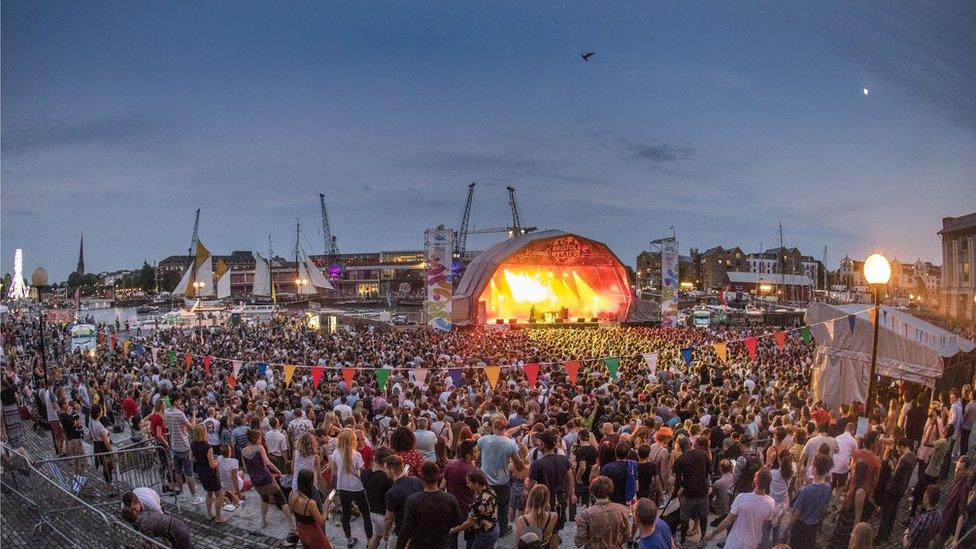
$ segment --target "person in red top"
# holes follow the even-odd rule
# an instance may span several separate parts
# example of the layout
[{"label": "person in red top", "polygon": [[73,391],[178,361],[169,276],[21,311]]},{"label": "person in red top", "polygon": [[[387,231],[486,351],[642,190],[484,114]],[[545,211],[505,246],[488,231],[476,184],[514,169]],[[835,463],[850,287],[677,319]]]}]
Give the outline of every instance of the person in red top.
[{"label": "person in red top", "polygon": [[395,429],[390,439],[390,446],[397,456],[401,458],[405,466],[409,466],[408,474],[419,477],[424,460],[423,455],[415,448],[416,440],[412,431],[402,426]]},{"label": "person in red top", "polygon": [[824,406],[822,402],[818,402],[815,408],[811,413],[812,419],[819,425],[831,425],[835,422],[830,413]]},{"label": "person in red top", "polygon": [[365,432],[361,430],[356,430],[357,446],[356,450],[359,451],[364,461],[364,468],[368,470],[372,468],[374,453],[374,449],[367,441]]},{"label": "person in red top", "polygon": [[881,459],[875,451],[879,435],[877,431],[869,431],[864,435],[860,448],[852,453],[851,460],[851,470],[854,470],[859,461],[866,463],[868,467],[867,477],[864,487],[865,491],[870,497],[874,492],[879,479],[881,464]]},{"label": "person in red top", "polygon": [[138,405],[135,399],[138,393],[134,390],[129,394],[127,394],[122,403],[123,415],[124,419],[127,421],[138,414]]}]

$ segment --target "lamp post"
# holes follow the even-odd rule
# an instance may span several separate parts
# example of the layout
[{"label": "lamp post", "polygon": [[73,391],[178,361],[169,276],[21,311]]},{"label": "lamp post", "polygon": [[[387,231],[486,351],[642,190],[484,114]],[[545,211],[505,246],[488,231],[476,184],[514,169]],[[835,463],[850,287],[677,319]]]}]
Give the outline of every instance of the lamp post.
[{"label": "lamp post", "polygon": [[891,269],[888,261],[882,254],[873,254],[866,259],[864,265],[864,273],[865,279],[871,287],[874,294],[874,305],[875,309],[874,326],[868,393],[866,401],[866,413],[869,418],[873,411],[876,394],[876,368],[879,328],[879,320],[881,299],[882,293],[891,276]]},{"label": "lamp post", "polygon": [[45,322],[44,315],[43,289],[48,283],[48,276],[45,269],[39,267],[33,271],[31,278],[31,283],[36,289],[38,301],[39,338],[38,343],[45,387],[49,384],[48,368],[46,358],[46,344],[44,336],[44,326]]}]

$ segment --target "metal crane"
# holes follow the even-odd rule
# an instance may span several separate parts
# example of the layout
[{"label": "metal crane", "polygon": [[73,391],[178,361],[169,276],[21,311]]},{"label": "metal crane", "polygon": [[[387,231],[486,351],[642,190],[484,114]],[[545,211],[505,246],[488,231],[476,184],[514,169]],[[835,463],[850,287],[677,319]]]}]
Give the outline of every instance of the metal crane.
[{"label": "metal crane", "polygon": [[512,186],[508,186],[507,189],[509,196],[509,204],[512,216],[512,221],[510,227],[501,227],[470,230],[466,230],[464,237],[471,234],[506,233],[512,238],[524,235],[530,232],[536,231],[537,227],[532,226],[528,227],[522,225],[522,220],[518,208],[515,196],[515,190]]},{"label": "metal crane", "polygon": [[475,187],[475,182],[471,182],[468,187],[468,191],[465,205],[461,221],[455,236],[454,250],[454,254],[455,261],[460,261],[464,256],[466,249],[466,240],[469,233],[469,222]]},{"label": "metal crane", "polygon": [[195,250],[198,239],[199,223],[200,213],[200,209],[197,209],[195,213],[195,220],[193,228],[191,243],[188,253],[191,256],[195,256],[196,250]]},{"label": "metal crane", "polygon": [[339,255],[339,250],[336,238],[332,233],[328,217],[324,194],[320,193],[319,195],[323,230],[324,246],[324,252],[325,254],[334,258]]}]

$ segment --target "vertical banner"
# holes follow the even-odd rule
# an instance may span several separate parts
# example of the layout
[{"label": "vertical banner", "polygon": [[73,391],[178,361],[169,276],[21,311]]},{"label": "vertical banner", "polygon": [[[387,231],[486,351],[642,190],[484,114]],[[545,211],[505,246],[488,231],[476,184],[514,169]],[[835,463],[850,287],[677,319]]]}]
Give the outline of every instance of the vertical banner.
[{"label": "vertical banner", "polygon": [[453,230],[444,228],[429,229],[425,232],[427,264],[426,277],[426,292],[425,311],[428,325],[438,331],[450,331],[452,327],[452,292]]},{"label": "vertical banner", "polygon": [[677,317],[678,311],[679,265],[678,244],[676,238],[669,238],[661,241],[661,273],[662,277],[661,292],[661,327],[676,327],[678,323]]}]

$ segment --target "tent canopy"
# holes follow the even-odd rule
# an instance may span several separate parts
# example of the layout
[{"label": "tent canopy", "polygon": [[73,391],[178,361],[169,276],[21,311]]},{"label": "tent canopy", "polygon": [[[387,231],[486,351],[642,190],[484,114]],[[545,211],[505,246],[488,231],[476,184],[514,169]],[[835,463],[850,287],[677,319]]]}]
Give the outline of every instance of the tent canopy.
[{"label": "tent canopy", "polygon": [[[806,309],[805,322],[810,326],[817,344],[814,356],[812,388],[815,394],[829,406],[834,407],[857,400],[864,403],[867,393],[874,328],[870,318],[871,304],[834,305],[813,303]],[[961,352],[969,352],[976,348],[974,343],[897,309],[882,307],[879,320],[881,324],[878,340],[877,373],[895,379],[904,380],[932,387],[943,374],[944,360]]]}]

